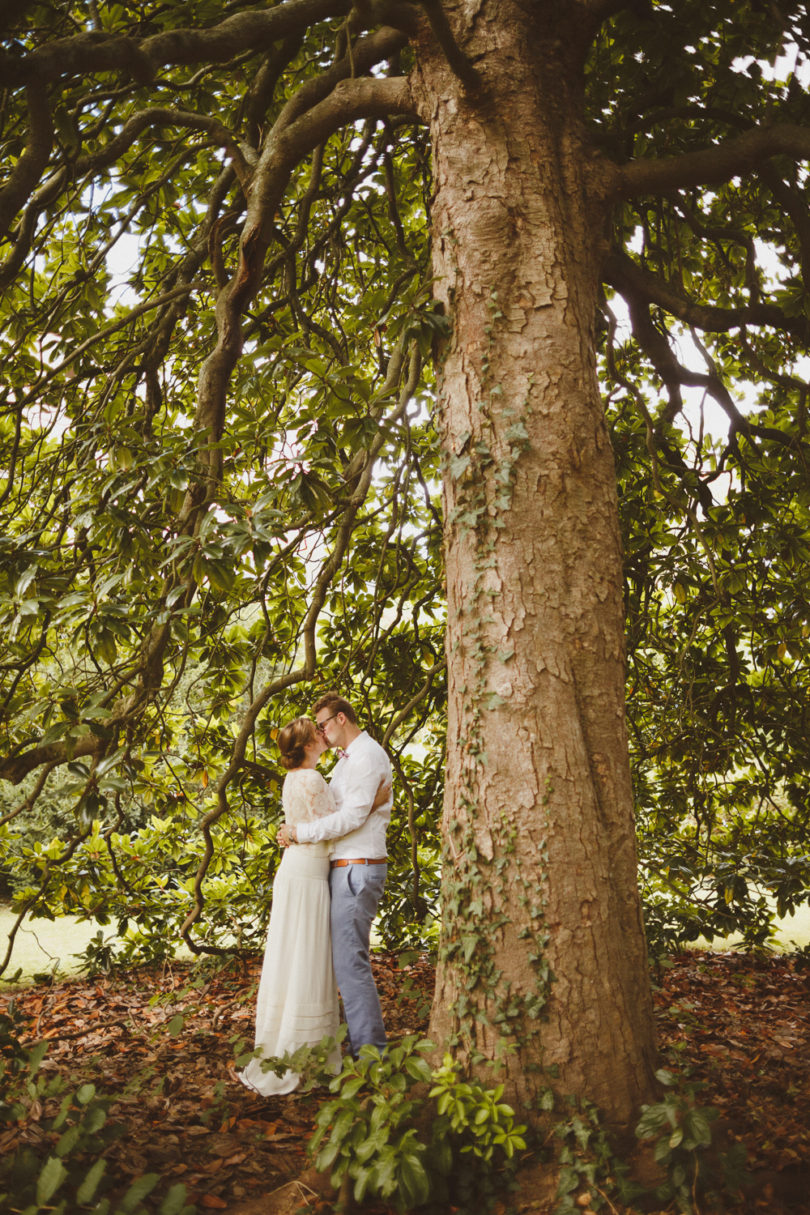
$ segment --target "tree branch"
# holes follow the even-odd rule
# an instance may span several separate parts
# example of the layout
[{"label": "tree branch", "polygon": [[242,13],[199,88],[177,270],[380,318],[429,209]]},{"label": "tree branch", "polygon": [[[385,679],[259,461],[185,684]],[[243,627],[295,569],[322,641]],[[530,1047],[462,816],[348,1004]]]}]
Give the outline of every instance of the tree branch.
[{"label": "tree branch", "polygon": [[387,27],[359,40],[352,48],[351,55],[344,56],[330,67],[304,82],[281,111],[274,125],[275,133],[313,110],[316,105],[327,98],[341,82],[355,78],[364,74],[377,64],[388,58],[403,46],[406,39],[400,31]]},{"label": "tree branch", "polygon": [[687,324],[708,332],[720,333],[748,325],[771,326],[797,337],[806,342],[810,339],[810,326],[806,317],[789,315],[776,305],[758,302],[732,308],[701,304],[684,296],[674,285],[663,281],[642,268],[623,252],[614,251],[607,260],[603,272],[603,280],[621,293],[639,296],[649,303],[657,305]]},{"label": "tree branch", "polygon": [[0,778],[17,785],[32,771],[39,766],[45,764],[51,768],[84,756],[101,757],[109,745],[109,741],[89,732],[75,740],[71,746],[64,742],[56,742],[41,746],[36,746],[20,754],[9,757],[0,762]]},{"label": "tree branch", "polygon": [[29,810],[33,807],[42,791],[55,765],[47,765],[41,772],[34,788],[27,798],[0,818],[0,828],[14,818],[24,810]]},{"label": "tree branch", "polygon": [[[627,258],[635,274],[624,276],[623,293],[627,296],[634,335],[640,346],[647,354],[670,394],[671,406],[664,420],[669,422],[681,407],[680,386],[700,387],[709,394],[724,411],[730,420],[733,434],[743,433],[753,442],[753,436],[762,436],[786,446],[792,439],[776,428],[755,425],[738,409],[716,365],[700,342],[695,329],[707,330],[711,327],[696,317],[704,311],[697,306],[692,310],[687,306],[676,312],[670,308],[661,294],[645,293],[644,286],[650,280]],[[693,340],[700,350],[709,369],[708,373],[693,371],[683,366],[674,355],[665,336],[658,331],[652,322],[648,310],[651,303],[658,304],[691,326]],[[715,331],[744,325],[746,321],[738,319],[727,326],[715,326]],[[753,305],[744,312],[761,312],[767,305]],[[667,300],[685,302],[674,294],[665,296]],[[618,284],[623,275],[619,274],[608,280]],[[759,323],[774,324],[773,319]],[[708,312],[725,312],[708,308]]]},{"label": "tree branch", "polygon": [[107,167],[120,158],[144,130],[154,127],[172,126],[201,131],[209,135],[214,142],[228,149],[233,159],[235,172],[245,188],[256,157],[255,151],[215,117],[166,107],[150,107],[130,117],[119,133],[96,155],[87,154],[79,158],[71,169],[73,177],[80,177],[96,169]]},{"label": "tree branch", "polygon": [[8,182],[0,193],[0,236],[7,233],[12,220],[38,182],[47,164],[51,149],[53,136],[53,128],[47,97],[43,90],[30,86],[26,89],[29,118],[29,136],[27,146],[17,162]]},{"label": "tree branch", "polygon": [[627,199],[646,194],[656,194],[680,188],[721,184],[734,177],[747,175],[775,156],[785,155],[797,160],[810,159],[810,129],[792,124],[757,127],[707,148],[675,157],[634,161],[622,166],[614,164],[607,168],[604,160],[597,162],[596,173],[604,172],[608,198]]},{"label": "tree branch", "polygon": [[[208,481],[216,481],[221,457],[218,444],[223,428],[229,379],[243,346],[242,317],[257,289],[264,269],[266,252],[274,234],[274,219],[293,170],[304,158],[339,129],[363,118],[384,118],[394,113],[417,117],[408,81],[403,77],[383,79],[342,79],[327,97],[302,116],[285,126],[284,112],[269,135],[259,160],[248,194],[248,211],[241,239],[239,261],[229,284],[222,290],[217,305],[218,344],[200,368],[196,427],[210,436]],[[199,502],[189,494],[183,513],[184,521],[199,509]]]},{"label": "tree branch", "polygon": [[418,120],[419,116],[407,80],[403,77],[384,79],[345,79],[340,81],[326,98],[302,116],[280,130],[273,132],[261,157],[253,180],[248,217],[243,238],[243,248],[248,249],[258,240],[266,242],[271,238],[270,223],[293,168],[311,152],[339,129],[361,119],[382,119],[394,114],[406,115]]},{"label": "tree branch", "polygon": [[21,57],[7,52],[0,54],[0,73],[7,88],[32,83],[41,84],[62,78],[119,70],[128,71],[137,81],[149,81],[160,66],[224,62],[245,51],[261,52],[276,42],[328,19],[347,15],[351,10],[351,0],[288,0],[274,8],[238,13],[207,29],[180,28],[163,32],[139,41],[127,36],[102,34],[95,32],[54,40]]}]

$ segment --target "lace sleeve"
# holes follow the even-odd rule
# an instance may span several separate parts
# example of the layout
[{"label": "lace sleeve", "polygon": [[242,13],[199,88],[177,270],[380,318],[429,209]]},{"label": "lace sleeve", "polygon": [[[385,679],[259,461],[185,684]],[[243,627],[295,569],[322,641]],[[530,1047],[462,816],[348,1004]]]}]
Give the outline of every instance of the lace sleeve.
[{"label": "lace sleeve", "polygon": [[333,795],[320,773],[310,769],[300,769],[289,774],[285,781],[283,799],[286,821],[292,825],[312,821],[334,812],[336,807]]}]

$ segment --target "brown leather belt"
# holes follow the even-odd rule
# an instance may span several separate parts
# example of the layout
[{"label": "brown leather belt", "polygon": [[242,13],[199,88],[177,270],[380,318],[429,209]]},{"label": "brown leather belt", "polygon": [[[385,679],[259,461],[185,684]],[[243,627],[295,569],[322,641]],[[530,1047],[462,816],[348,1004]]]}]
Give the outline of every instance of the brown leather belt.
[{"label": "brown leather belt", "polygon": [[359,859],[342,859],[332,860],[330,863],[331,868],[343,867],[356,864],[367,865],[375,865],[387,863],[387,857],[374,859],[361,858]]}]

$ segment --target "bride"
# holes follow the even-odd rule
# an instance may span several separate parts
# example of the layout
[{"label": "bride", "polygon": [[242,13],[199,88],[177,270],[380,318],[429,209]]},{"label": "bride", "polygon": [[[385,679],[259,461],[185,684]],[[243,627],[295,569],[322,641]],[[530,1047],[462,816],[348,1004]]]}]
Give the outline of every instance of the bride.
[{"label": "bride", "polygon": [[[299,1084],[300,1075],[289,1069],[281,1076],[262,1069],[261,1060],[290,1054],[303,1046],[315,1046],[325,1037],[336,1038],[339,1024],[338,995],[333,969],[330,936],[329,842],[292,845],[286,848],[274,880],[271,916],[257,1000],[255,1044],[262,1056],[252,1059],[238,1077],[248,1088],[264,1096],[288,1094]],[[334,798],[315,765],[328,745],[312,720],[301,716],[282,728],[277,739],[283,766],[288,770],[283,784],[282,803],[287,824],[305,823],[335,811]],[[336,1045],[326,1065],[336,1073],[340,1070],[340,1050]]]}]

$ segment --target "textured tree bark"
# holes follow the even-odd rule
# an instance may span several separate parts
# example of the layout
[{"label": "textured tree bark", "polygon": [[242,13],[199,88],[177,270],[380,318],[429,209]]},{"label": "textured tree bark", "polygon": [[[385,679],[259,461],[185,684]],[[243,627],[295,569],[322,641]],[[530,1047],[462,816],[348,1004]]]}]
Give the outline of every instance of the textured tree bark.
[{"label": "textured tree bark", "polygon": [[527,1115],[547,1087],[595,1101],[610,1124],[626,1127],[654,1090],[654,1030],[637,880],[632,799],[625,728],[621,557],[614,467],[595,374],[593,323],[598,282],[600,216],[586,194],[587,157],[580,135],[580,68],[570,57],[576,30],[565,31],[561,15],[575,6],[522,4],[509,0],[460,0],[446,7],[458,42],[481,74],[482,88],[466,95],[427,33],[420,43],[413,87],[434,139],[435,192],[432,216],[435,289],[453,326],[441,358],[439,419],[443,449],[448,606],[449,728],[444,828],[443,935],[430,1034],[486,1061],[501,1060],[508,1090]]}]

